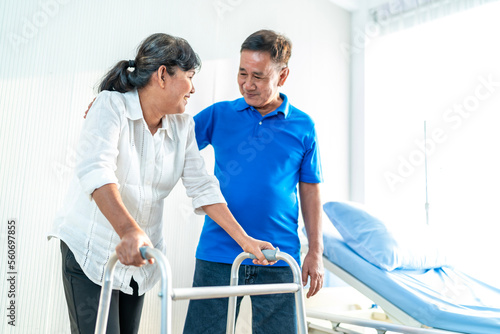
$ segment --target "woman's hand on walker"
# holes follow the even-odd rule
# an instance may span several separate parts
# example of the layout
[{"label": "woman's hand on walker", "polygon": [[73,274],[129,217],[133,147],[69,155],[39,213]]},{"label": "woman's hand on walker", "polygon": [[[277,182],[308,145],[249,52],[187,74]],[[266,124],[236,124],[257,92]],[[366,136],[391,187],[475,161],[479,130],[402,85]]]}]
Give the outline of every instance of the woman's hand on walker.
[{"label": "woman's hand on walker", "polygon": [[148,262],[152,264],[154,263],[154,259],[146,260],[142,258],[139,248],[145,246],[153,247],[153,246],[148,236],[140,229],[136,229],[134,228],[122,235],[121,241],[115,249],[118,256],[120,262],[125,265],[131,265],[140,267]]}]

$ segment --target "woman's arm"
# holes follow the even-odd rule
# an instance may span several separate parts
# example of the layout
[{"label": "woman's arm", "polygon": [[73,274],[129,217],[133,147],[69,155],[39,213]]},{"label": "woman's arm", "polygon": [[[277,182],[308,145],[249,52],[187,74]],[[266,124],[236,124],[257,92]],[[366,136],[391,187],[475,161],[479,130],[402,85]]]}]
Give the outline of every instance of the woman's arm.
[{"label": "woman's arm", "polygon": [[122,264],[127,265],[141,266],[147,263],[140,254],[139,248],[143,246],[153,246],[149,238],[139,226],[129,213],[123,203],[116,184],[111,183],[103,186],[97,189],[92,193],[92,197],[103,214],[111,224],[119,236],[122,241],[116,246],[116,251],[119,259]]},{"label": "woman's arm", "polygon": [[[270,264],[266,259],[262,252],[263,249],[275,249],[270,243],[255,239],[247,235],[247,234],[231,213],[226,204],[220,203],[208,205],[202,207],[206,214],[216,222],[237,242],[244,251],[254,255],[258,258],[252,261],[255,264],[265,265]],[[274,265],[274,262],[270,263]]]},{"label": "woman's arm", "polygon": [[91,112],[84,123],[78,151],[79,162],[76,169],[76,173],[83,189],[96,203],[98,207],[120,237],[121,241],[115,249],[121,264],[140,266],[147,262],[141,258],[139,247],[152,244],[148,237],[135,221],[124,205],[117,185],[120,181],[116,176],[118,150],[121,128],[120,110],[110,109],[109,102],[109,93],[101,93],[95,102]]}]

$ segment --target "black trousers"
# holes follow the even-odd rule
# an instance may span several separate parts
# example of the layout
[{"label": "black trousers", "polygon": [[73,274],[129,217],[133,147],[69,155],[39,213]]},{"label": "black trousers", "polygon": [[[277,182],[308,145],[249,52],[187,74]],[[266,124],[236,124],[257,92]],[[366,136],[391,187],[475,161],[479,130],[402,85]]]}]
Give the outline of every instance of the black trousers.
[{"label": "black trousers", "polygon": [[[74,255],[65,243],[61,240],[60,246],[62,255],[62,275],[66,299],[68,308],[72,334],[93,334],[95,330],[99,300],[100,298],[101,286],[94,283],[85,275],[80,266],[75,259]],[[138,287],[136,282],[132,278],[130,285],[134,290],[133,295],[129,295],[117,290],[113,290],[111,299],[106,334],[117,334],[124,333],[137,334],[139,327],[141,314],[144,301],[144,295],[138,297]]]}]

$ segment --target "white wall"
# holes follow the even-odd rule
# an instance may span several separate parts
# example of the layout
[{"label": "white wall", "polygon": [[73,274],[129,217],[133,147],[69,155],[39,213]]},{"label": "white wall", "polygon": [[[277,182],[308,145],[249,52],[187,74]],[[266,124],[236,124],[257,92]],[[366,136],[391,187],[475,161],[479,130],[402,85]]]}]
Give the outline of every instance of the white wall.
[{"label": "white wall", "polygon": [[[204,61],[203,68],[194,81],[197,91],[189,102],[188,113],[194,114],[215,101],[239,97],[236,82],[239,47],[244,39],[255,30],[269,28],[285,33],[294,43],[290,77],[283,90],[295,106],[309,113],[317,122],[324,172],[323,199],[346,198],[348,190],[347,168],[348,95],[349,74],[348,63],[339,50],[340,43],[349,40],[350,14],[326,0],[280,0],[270,1],[204,0],[172,1],[149,0],[144,3],[128,0],[88,1],[54,0],[0,1],[0,227],[0,275],[2,282],[0,289],[0,333],[70,333],[60,274],[60,255],[57,241],[47,242],[45,235],[61,203],[74,167],[74,149],[83,121],[83,113],[95,94],[94,87],[102,75],[118,60],[133,58],[136,46],[151,33],[164,32],[186,38]],[[190,202],[181,184],[172,193],[165,205],[165,235],[167,242],[167,255],[173,267],[173,287],[190,287],[194,262],[194,253],[203,218],[193,215]],[[4,281],[7,274],[7,222],[11,218],[17,219],[16,270],[16,328],[7,324],[8,286]],[[148,293],[141,328],[142,333],[157,332],[159,327],[159,301],[154,293]],[[174,332],[180,334],[188,302],[175,302],[174,307]],[[204,154],[210,167],[214,162],[209,149]]]}]

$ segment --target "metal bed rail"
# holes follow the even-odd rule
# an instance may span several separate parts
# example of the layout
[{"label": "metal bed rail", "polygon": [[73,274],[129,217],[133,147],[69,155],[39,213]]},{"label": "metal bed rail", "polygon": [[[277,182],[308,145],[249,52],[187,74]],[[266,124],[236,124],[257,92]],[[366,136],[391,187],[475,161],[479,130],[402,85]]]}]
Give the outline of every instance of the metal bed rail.
[{"label": "metal bed rail", "polygon": [[346,324],[353,325],[365,328],[371,328],[376,330],[380,334],[386,333],[388,331],[407,334],[460,334],[460,333],[443,330],[428,328],[420,328],[397,324],[390,323],[379,321],[358,318],[340,315],[336,315],[329,313],[311,310],[307,312],[307,317],[330,321],[332,325],[332,329],[323,328],[313,324],[308,324],[309,329],[314,329],[313,333],[337,333],[362,334],[362,333],[354,330],[343,328],[341,324]]}]

